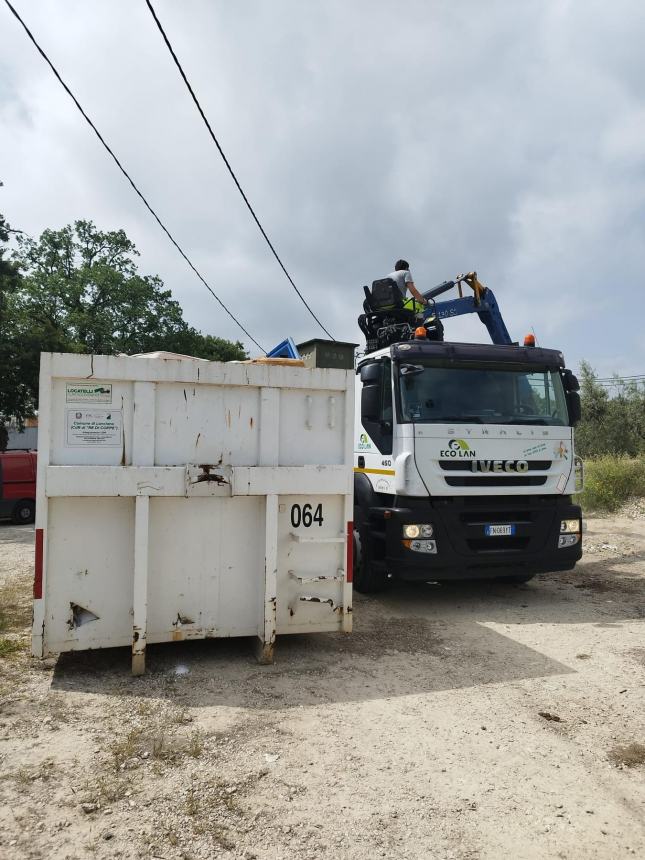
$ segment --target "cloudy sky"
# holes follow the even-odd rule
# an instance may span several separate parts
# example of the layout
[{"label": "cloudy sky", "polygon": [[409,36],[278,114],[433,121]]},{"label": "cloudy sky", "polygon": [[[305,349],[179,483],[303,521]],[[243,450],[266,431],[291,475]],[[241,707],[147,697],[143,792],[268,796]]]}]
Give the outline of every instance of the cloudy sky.
[{"label": "cloudy sky", "polygon": [[[494,290],[515,339],[534,327],[541,345],[562,348],[571,367],[586,357],[602,375],[645,373],[645,11],[642,0],[313,0],[156,0],[155,7],[236,172],[297,285],[335,338],[356,342],[363,284],[388,273],[397,257],[407,258],[422,290],[473,267]],[[262,344],[268,348],[289,334],[299,341],[322,334],[271,257],[206,132],[142,0],[12,0],[61,73],[157,211],[226,304]],[[204,331],[234,339],[243,337],[179,257],[105,153],[8,10],[0,2],[0,180],[0,207],[13,225],[32,234],[85,217],[105,229],[123,227],[141,251],[140,270],[160,275],[184,308],[187,319]],[[485,339],[486,331],[471,318],[451,326],[447,336],[457,340]]]}]

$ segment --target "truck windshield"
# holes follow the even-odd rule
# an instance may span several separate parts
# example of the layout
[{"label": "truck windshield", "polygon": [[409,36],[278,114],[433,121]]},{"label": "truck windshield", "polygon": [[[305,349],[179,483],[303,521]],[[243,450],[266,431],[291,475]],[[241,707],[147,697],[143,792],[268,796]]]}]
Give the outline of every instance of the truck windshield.
[{"label": "truck windshield", "polygon": [[538,369],[534,367],[505,369],[498,365],[493,368],[449,367],[417,363],[400,365],[399,370],[401,414],[403,422],[435,422],[568,425],[568,416],[565,395],[559,371],[551,369]]}]

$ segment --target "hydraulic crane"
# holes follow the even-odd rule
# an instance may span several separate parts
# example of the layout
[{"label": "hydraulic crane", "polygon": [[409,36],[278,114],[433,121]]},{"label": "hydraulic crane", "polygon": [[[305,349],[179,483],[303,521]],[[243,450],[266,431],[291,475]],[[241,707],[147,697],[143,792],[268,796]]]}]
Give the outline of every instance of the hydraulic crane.
[{"label": "hydraulic crane", "polygon": [[[419,328],[425,328],[428,340],[443,341],[443,320],[475,312],[487,329],[493,344],[508,345],[513,343],[505,324],[493,291],[481,284],[475,271],[459,275],[454,280],[446,281],[422,294],[429,302],[420,315],[403,307],[403,300],[394,281],[388,278],[373,282],[371,290],[365,286],[364,314],[358,318],[358,323],[366,338],[368,352],[414,338]],[[457,298],[436,302],[436,298],[454,288],[460,293]],[[464,295],[463,288],[464,284],[472,289],[474,295]]]}]

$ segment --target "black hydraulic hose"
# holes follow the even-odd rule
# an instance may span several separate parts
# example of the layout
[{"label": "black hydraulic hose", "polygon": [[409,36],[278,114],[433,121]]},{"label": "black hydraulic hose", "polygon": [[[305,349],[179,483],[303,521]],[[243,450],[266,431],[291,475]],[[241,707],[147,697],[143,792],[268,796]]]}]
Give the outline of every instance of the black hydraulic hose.
[{"label": "black hydraulic hose", "polygon": [[456,281],[445,281],[439,285],[421,294],[427,299],[431,299],[439,295],[450,290],[456,285]]}]

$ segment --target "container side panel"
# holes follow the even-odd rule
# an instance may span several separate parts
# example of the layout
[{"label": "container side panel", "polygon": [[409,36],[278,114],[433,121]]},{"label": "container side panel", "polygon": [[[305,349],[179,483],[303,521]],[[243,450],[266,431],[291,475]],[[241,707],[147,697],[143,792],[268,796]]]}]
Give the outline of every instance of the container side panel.
[{"label": "container side panel", "polygon": [[155,457],[155,465],[172,465],[180,463],[223,463],[227,465],[256,465],[258,461],[259,429],[259,389],[254,387],[177,384],[157,385]]},{"label": "container side panel", "polygon": [[216,619],[212,619],[224,635],[253,635],[257,633],[262,610],[264,591],[265,531],[265,497],[241,497],[228,499],[218,499],[221,511],[221,571]]},{"label": "container side panel", "polygon": [[252,635],[257,631],[264,571],[263,564],[264,524],[263,499],[259,497],[238,498],[152,498],[150,505],[150,560],[148,606],[148,627],[150,637],[157,641],[220,636]]},{"label": "container side panel", "polygon": [[314,464],[325,465],[345,463],[344,453],[345,392],[283,389],[281,393],[280,418],[279,464],[284,466]]},{"label": "container side panel", "polygon": [[134,549],[134,498],[53,498],[48,503],[47,577],[45,583],[45,654],[99,647],[129,645],[131,640]]},{"label": "container side panel", "polygon": [[51,448],[50,465],[129,465],[131,461],[132,439],[132,408],[133,386],[132,382],[112,382],[108,380],[81,380],[80,379],[53,379],[52,385],[50,427]]},{"label": "container side panel", "polygon": [[341,629],[343,613],[343,587],[345,559],[345,495],[317,496],[313,493],[304,495],[281,496],[279,500],[278,529],[278,556],[277,627],[278,633],[289,633],[295,628],[307,628],[318,631]]}]

